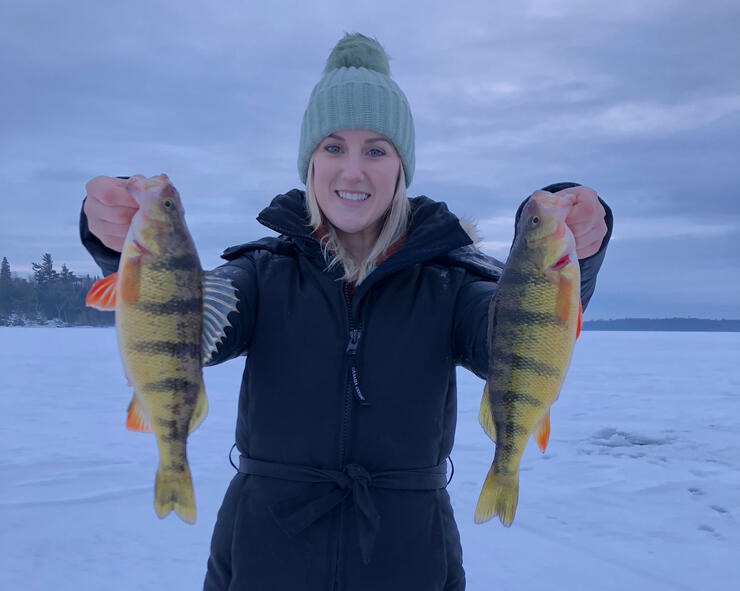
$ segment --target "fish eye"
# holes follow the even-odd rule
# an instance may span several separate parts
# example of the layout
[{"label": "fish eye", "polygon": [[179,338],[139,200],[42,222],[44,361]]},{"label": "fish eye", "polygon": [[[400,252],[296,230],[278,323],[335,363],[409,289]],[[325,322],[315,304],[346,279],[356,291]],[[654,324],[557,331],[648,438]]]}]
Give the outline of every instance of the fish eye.
[{"label": "fish eye", "polygon": [[173,207],[173,203],[172,200],[168,199],[165,199],[162,204],[163,204],[163,207],[168,210],[172,208]]},{"label": "fish eye", "polygon": [[535,225],[539,224],[540,220],[541,219],[537,216],[531,216],[528,221],[529,224],[531,225]]}]

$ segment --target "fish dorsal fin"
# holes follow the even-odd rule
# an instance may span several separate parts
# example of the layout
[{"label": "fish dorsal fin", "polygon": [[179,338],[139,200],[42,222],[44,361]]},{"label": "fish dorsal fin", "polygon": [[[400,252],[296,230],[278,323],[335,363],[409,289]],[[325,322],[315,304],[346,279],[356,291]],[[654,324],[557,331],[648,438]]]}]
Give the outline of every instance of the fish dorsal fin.
[{"label": "fish dorsal fin", "polygon": [[215,273],[207,271],[203,276],[203,324],[201,350],[202,365],[208,364],[216,350],[216,346],[225,336],[225,328],[232,325],[227,318],[229,313],[237,310],[236,305],[238,301],[236,289],[231,280]]},{"label": "fish dorsal fin", "polygon": [[[492,410],[490,398],[490,390],[491,376],[493,367],[489,365],[489,379],[486,381],[481,401],[478,419],[481,426],[492,441],[496,442],[496,430]],[[487,340],[490,348],[489,355],[489,360],[493,355],[493,351],[495,347],[495,337],[497,322],[498,291],[493,297],[489,305],[488,318],[488,329]]]},{"label": "fish dorsal fin", "polygon": [[204,385],[201,378],[201,381],[196,399],[196,401],[189,424],[188,432],[191,433],[197,428],[204,419],[207,413],[208,407],[208,403]]},{"label": "fish dorsal fin", "polygon": [[118,278],[118,273],[114,273],[95,282],[87,294],[85,302],[86,306],[105,311],[115,309],[116,303],[117,286]]}]

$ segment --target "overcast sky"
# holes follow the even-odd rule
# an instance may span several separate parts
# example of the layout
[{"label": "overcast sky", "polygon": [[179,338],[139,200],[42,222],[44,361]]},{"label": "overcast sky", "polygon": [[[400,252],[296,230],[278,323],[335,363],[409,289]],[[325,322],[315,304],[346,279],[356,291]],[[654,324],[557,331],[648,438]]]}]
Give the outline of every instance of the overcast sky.
[{"label": "overcast sky", "polygon": [[522,198],[552,182],[573,181],[593,187],[613,209],[616,229],[586,319],[634,316],[740,317],[740,3],[734,0],[504,1],[478,0],[474,2],[386,1],[357,4],[344,2],[158,1],[115,3],[98,0],[5,2],[0,2],[0,182],[0,256],[7,256],[13,271],[23,273],[47,251],[76,272],[97,272],[77,236],[78,215],[86,181],[97,175],[168,174],[181,194],[204,267],[216,266],[222,248],[273,234],[254,219],[276,194],[301,186],[296,167],[300,123],[311,89],[320,77],[328,53],[344,32],[360,32],[379,39],[391,57],[391,73],[409,99],[416,125],[416,171],[409,193],[447,202],[452,212],[477,219],[489,253],[504,259],[512,238],[514,213]]}]

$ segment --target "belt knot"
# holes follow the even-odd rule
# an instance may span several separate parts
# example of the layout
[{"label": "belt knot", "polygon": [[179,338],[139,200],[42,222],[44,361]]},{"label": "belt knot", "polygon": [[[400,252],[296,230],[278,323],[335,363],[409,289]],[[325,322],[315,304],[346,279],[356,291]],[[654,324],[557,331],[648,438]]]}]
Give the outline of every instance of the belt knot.
[{"label": "belt knot", "polygon": [[342,486],[342,488],[348,488],[354,484],[356,484],[367,487],[371,486],[372,480],[371,474],[361,464],[349,464],[345,467],[344,472],[350,479],[346,486]]}]

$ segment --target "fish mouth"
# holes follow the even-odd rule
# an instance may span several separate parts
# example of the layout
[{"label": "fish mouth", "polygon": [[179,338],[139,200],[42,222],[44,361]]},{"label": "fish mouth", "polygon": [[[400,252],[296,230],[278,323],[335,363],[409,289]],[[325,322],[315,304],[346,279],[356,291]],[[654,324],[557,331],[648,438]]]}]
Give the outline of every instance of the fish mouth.
[{"label": "fish mouth", "polygon": [[142,245],[138,240],[134,239],[132,242],[142,253],[151,256],[155,256],[153,252]]},{"label": "fish mouth", "polygon": [[570,253],[567,253],[559,259],[554,264],[550,266],[550,270],[556,271],[560,270],[566,266],[571,263]]}]

